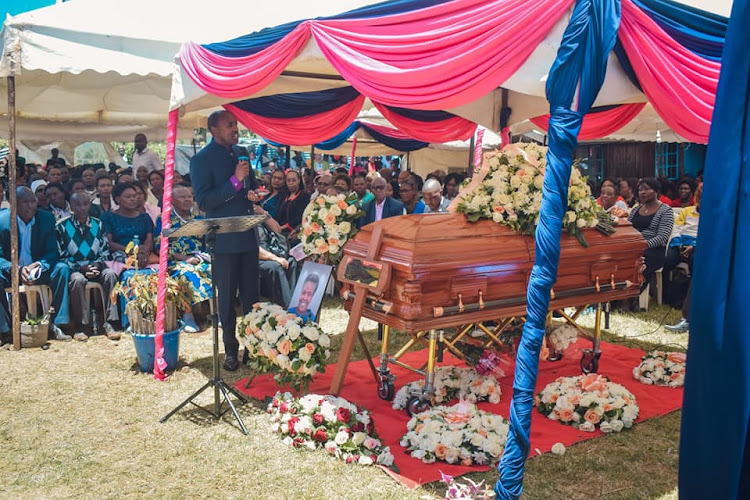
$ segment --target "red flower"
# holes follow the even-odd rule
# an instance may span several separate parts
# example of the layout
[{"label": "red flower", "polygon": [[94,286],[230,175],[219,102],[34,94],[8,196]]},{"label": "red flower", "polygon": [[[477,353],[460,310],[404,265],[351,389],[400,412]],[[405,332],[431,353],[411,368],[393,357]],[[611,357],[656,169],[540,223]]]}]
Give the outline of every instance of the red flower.
[{"label": "red flower", "polygon": [[300,420],[299,417],[293,417],[287,422],[288,428],[288,429],[291,433],[294,429],[294,425]]},{"label": "red flower", "polygon": [[350,411],[348,409],[341,407],[339,407],[336,412],[336,416],[338,421],[345,423],[349,422],[351,415]]},{"label": "red flower", "polygon": [[373,435],[375,431],[374,421],[371,419],[369,423],[367,425],[367,430],[368,434]]},{"label": "red flower", "polygon": [[357,422],[351,428],[353,432],[364,432],[365,430],[365,426],[361,422]]},{"label": "red flower", "polygon": [[289,411],[289,406],[290,406],[288,402],[283,402],[279,407],[279,412],[281,413],[285,413]]},{"label": "red flower", "polygon": [[373,454],[370,457],[373,463],[377,463],[377,455]]},{"label": "red flower", "polygon": [[351,464],[352,463],[354,459],[353,460],[353,456],[349,455],[351,456],[347,456],[346,461],[347,464]]},{"label": "red flower", "polygon": [[321,428],[314,432],[313,437],[312,435],[313,440],[323,443],[327,442],[328,438],[327,434],[325,430]]},{"label": "red flower", "polygon": [[319,413],[313,414],[312,421],[315,426],[319,426],[323,425],[325,420],[323,415]]},{"label": "red flower", "polygon": [[293,440],[293,447],[298,447],[302,445],[304,441],[305,440],[301,438],[297,438]]}]

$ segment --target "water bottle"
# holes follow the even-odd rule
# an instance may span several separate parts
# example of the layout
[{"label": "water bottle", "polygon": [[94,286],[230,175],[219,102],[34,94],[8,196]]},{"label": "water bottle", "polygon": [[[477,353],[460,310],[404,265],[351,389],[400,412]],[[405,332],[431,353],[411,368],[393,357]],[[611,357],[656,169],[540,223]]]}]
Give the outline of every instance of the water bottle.
[{"label": "water bottle", "polygon": [[91,318],[92,334],[94,335],[98,335],[99,333],[99,327],[96,309],[92,307],[90,314],[91,314]]},{"label": "water bottle", "polygon": [[134,235],[132,240],[134,245],[135,246],[139,246],[140,244],[139,236],[138,235]]}]

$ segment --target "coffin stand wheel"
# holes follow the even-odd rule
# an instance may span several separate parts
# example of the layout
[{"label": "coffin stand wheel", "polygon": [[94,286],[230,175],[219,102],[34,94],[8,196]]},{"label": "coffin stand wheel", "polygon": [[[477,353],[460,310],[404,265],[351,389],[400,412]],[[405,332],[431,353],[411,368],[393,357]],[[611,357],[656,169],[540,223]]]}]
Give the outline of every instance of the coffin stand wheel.
[{"label": "coffin stand wheel", "polygon": [[395,393],[394,381],[392,380],[390,376],[385,375],[381,375],[380,381],[378,385],[378,395],[382,400],[389,401],[393,400]]},{"label": "coffin stand wheel", "polygon": [[412,396],[407,403],[406,409],[407,413],[410,417],[414,415],[425,411],[429,409],[430,405],[429,400],[425,400],[418,396]]},{"label": "coffin stand wheel", "polygon": [[580,368],[584,374],[596,373],[598,370],[598,362],[602,352],[595,352],[591,350],[587,349],[583,351],[580,363]]}]

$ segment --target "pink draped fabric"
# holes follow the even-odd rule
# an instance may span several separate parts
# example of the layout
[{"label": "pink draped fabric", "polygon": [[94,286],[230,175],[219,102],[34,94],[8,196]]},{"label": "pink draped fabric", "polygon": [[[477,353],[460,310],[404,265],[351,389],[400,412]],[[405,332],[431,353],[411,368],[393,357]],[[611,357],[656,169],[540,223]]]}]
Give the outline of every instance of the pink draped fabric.
[{"label": "pink draped fabric", "polygon": [[186,43],[181,47],[179,56],[184,70],[193,81],[206,92],[220,97],[236,99],[244,99],[263,89],[278,77],[305,45],[310,35],[309,22],[303,22],[279,42],[251,56],[235,58],[218,55],[192,42]]},{"label": "pink draped fabric", "polygon": [[363,122],[366,126],[374,131],[393,138],[401,140],[414,140],[414,138],[399,130],[395,128],[379,125],[365,121]]},{"label": "pink draped fabric", "polygon": [[642,11],[629,0],[622,0],[622,14],[619,37],[642,87],[649,100],[657,112],[670,128],[683,137],[693,142],[707,143],[721,67],[720,63],[702,58],[679,44]]},{"label": "pink draped fabric", "polygon": [[327,140],[345,130],[357,117],[363,106],[365,97],[361,95],[345,105],[329,111],[300,118],[270,118],[257,115],[241,109],[229,103],[223,107],[232,113],[240,123],[257,134],[272,141],[292,146],[305,146]]},{"label": "pink draped fabric", "polygon": [[439,110],[467,104],[498,87],[518,70],[573,2],[569,0],[457,0],[405,13],[375,18],[305,21],[279,42],[255,55],[236,58],[219,56],[195,44],[182,45],[180,58],[188,75],[204,90],[220,97],[246,98],[262,89],[278,76],[300,51],[311,33],[326,58],[342,76],[364,95],[386,105],[416,109]]},{"label": "pink draped fabric", "polygon": [[457,140],[466,140],[470,138],[476,129],[476,124],[458,116],[445,120],[430,122],[415,120],[405,117],[391,110],[387,107],[377,102],[373,101],[374,105],[387,120],[395,127],[404,133],[410,138],[427,142],[439,143]]},{"label": "pink draped fabric", "polygon": [[[609,110],[595,113],[591,113],[584,116],[582,126],[578,136],[578,140],[590,140],[605,137],[615,132],[624,126],[637,116],[645,106],[646,103],[637,103],[633,104],[625,104]],[[550,115],[543,115],[531,118],[530,121],[543,130],[547,132]]]},{"label": "pink draped fabric", "polygon": [[[169,244],[167,238],[162,238],[159,257],[157,304],[154,369],[154,379],[159,380],[165,380],[166,376],[164,371],[166,367],[166,362],[164,358],[163,336],[164,332],[165,312],[166,283],[169,249]],[[175,158],[175,151],[179,110],[172,110],[169,114],[168,121],[164,190],[162,202],[162,230],[169,228],[170,224],[172,205],[172,189]]]}]

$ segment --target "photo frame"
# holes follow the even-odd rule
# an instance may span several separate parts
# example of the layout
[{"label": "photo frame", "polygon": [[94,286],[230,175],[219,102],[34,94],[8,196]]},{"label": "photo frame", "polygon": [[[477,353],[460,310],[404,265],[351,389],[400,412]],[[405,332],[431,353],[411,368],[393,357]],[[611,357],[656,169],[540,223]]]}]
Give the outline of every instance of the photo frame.
[{"label": "photo frame", "polygon": [[338,277],[339,281],[353,285],[367,288],[369,291],[377,295],[381,295],[385,289],[390,279],[391,268],[389,263],[383,262],[379,262],[350,255],[346,255],[340,264],[338,270]]},{"label": "photo frame", "polygon": [[304,320],[318,321],[319,314],[322,302],[332,271],[332,266],[306,261],[303,266],[293,294],[287,307],[288,311],[300,317]]}]

